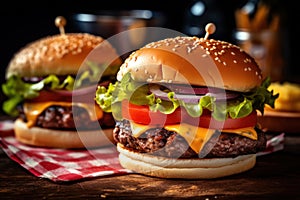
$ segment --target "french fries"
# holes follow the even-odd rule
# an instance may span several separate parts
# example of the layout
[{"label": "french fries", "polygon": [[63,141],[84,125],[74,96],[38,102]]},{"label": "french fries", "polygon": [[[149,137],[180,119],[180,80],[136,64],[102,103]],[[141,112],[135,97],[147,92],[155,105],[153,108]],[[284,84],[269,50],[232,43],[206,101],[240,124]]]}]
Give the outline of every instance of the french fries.
[{"label": "french fries", "polygon": [[236,19],[237,27],[239,27],[241,29],[248,29],[252,26],[251,25],[250,19],[248,15],[245,11],[241,9],[242,10],[236,10],[235,12],[235,16],[237,20]]},{"label": "french fries", "polygon": [[280,93],[278,98],[275,102],[275,110],[282,111],[300,112],[300,84],[299,84],[288,82],[281,83],[277,82],[272,82],[268,88],[268,90],[272,91],[273,89],[274,94]]},{"label": "french fries", "polygon": [[[275,14],[271,16],[270,8],[268,5],[264,4],[260,3],[262,4],[259,4],[254,16],[250,18],[250,14],[245,11],[246,10],[240,9],[239,9],[235,11],[236,25],[238,29],[246,29],[250,30],[254,32],[256,31],[267,30],[277,31],[279,28],[279,24],[280,18],[278,14]],[[269,18],[272,17],[270,21]]]}]

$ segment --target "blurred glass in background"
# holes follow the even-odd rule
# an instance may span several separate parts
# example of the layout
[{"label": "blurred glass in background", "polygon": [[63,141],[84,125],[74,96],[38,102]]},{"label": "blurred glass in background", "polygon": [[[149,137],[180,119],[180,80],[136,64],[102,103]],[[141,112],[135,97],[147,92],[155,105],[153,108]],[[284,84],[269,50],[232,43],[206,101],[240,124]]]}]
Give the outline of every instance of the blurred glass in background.
[{"label": "blurred glass in background", "polygon": [[[162,12],[149,10],[107,10],[105,11],[100,11],[92,13],[75,13],[70,16],[70,23],[73,27],[73,31],[78,32],[85,32],[95,34],[107,39],[120,33],[127,31],[140,28],[149,27],[165,27],[166,16]],[[116,37],[109,42],[120,52],[124,52],[126,48],[134,50],[141,47],[145,45],[148,40],[146,40],[152,36],[146,34],[148,33],[142,30],[144,29],[138,29],[141,31],[131,31],[125,36]],[[126,53],[127,54],[121,55],[123,59],[127,57],[130,52]]]},{"label": "blurred glass in background", "polygon": [[275,6],[274,1],[272,3],[265,1],[249,0],[246,4],[236,10],[235,13],[236,28],[233,33],[234,42],[242,48],[251,55],[252,55],[262,70],[263,78],[270,77],[272,81],[280,81],[285,78],[283,73],[285,66],[284,60],[283,38],[281,26],[281,14],[275,10],[274,11]]}]

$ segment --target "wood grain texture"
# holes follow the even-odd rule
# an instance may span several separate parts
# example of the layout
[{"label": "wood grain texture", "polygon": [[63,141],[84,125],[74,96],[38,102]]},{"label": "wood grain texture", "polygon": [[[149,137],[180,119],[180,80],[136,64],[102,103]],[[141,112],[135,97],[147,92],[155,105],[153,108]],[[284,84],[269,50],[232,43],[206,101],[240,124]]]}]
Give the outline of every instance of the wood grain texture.
[{"label": "wood grain texture", "polygon": [[299,186],[300,182],[300,164],[298,161],[300,154],[300,135],[291,134],[285,137],[285,149],[271,154],[258,157],[256,166],[248,172],[224,178],[209,180],[171,180],[156,178],[135,174],[116,176],[109,176],[90,179],[85,179],[80,181],[63,183],[55,183],[48,180],[35,177],[13,161],[9,159],[3,151],[0,151],[0,193],[1,199],[104,199],[183,199],[223,200],[228,199],[232,200],[251,199],[294,199],[300,196]]}]

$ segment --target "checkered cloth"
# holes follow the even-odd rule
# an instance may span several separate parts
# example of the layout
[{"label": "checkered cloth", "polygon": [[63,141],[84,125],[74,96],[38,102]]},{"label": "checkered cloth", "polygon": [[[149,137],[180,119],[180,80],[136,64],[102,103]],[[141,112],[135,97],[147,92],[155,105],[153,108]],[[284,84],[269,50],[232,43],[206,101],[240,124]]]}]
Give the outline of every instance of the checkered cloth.
[{"label": "checkered cloth", "polygon": [[[121,167],[118,160],[118,153],[114,145],[103,148],[84,150],[53,149],[32,147],[20,143],[15,139],[13,135],[9,136],[0,137],[0,146],[9,157],[37,177],[46,178],[55,182],[62,181],[72,181],[87,178],[104,176],[108,175],[125,174],[133,173],[132,172]],[[268,154],[283,149],[284,141],[284,134],[281,134],[268,140],[266,151],[257,153],[258,156]],[[3,129],[7,134],[7,127],[11,127],[11,121],[0,121],[0,136]]]},{"label": "checkered cloth", "polygon": [[41,178],[47,178],[53,181],[72,181],[87,178],[118,174],[123,174],[130,173],[130,171],[122,168],[119,163],[118,158],[118,153],[115,147],[109,146],[109,147],[85,150],[52,149],[31,147],[17,142],[13,136],[0,138],[0,145],[4,151],[11,159],[15,161],[34,175]]},{"label": "checkered cloth", "polygon": [[118,153],[114,145],[100,148],[73,150],[53,148],[41,148],[28,146],[18,142],[12,134],[9,137],[8,133],[14,133],[10,130],[12,127],[13,121],[8,120],[0,122],[0,137],[0,146],[7,155],[10,158],[19,164],[37,177],[50,179],[55,182],[64,181],[73,181],[85,178],[89,178],[110,175],[131,173],[131,171],[121,167],[118,160]]}]

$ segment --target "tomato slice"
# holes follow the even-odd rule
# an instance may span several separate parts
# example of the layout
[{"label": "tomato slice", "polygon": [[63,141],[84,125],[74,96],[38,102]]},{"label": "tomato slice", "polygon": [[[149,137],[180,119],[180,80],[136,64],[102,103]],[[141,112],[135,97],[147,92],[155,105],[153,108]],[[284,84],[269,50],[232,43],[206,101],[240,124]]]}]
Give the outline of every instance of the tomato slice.
[{"label": "tomato slice", "polygon": [[222,130],[223,129],[236,129],[248,127],[254,127],[257,122],[257,114],[255,110],[249,115],[245,117],[236,119],[229,118],[224,121],[219,121],[213,118],[210,112],[204,111],[202,115],[196,118],[189,115],[187,113],[184,109],[177,108],[173,113],[167,115],[160,112],[153,112],[149,110],[149,106],[141,106],[133,104],[127,101],[122,101],[122,114],[123,118],[134,121],[136,123],[147,125],[169,125],[174,124],[185,123],[205,128],[216,129]]},{"label": "tomato slice", "polygon": [[181,122],[181,110],[180,108],[176,109],[173,113],[167,115],[160,112],[154,112],[150,111],[149,106],[145,106],[143,105],[141,106],[133,104],[127,101],[123,101],[122,104],[122,116],[126,119],[128,119],[140,124],[149,125],[158,125],[156,124],[164,125],[177,124]]},{"label": "tomato slice", "polygon": [[229,118],[223,121],[219,121],[213,118],[210,114],[211,113],[203,113],[199,118],[195,118],[190,116],[185,112],[183,119],[184,122],[192,125],[206,128],[223,130],[221,129],[236,129],[248,127],[253,127],[256,125],[257,121],[257,114],[254,110],[251,114],[246,116],[247,117],[239,118],[235,119]]}]

